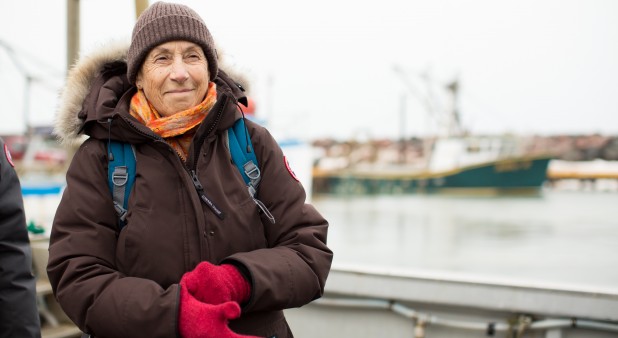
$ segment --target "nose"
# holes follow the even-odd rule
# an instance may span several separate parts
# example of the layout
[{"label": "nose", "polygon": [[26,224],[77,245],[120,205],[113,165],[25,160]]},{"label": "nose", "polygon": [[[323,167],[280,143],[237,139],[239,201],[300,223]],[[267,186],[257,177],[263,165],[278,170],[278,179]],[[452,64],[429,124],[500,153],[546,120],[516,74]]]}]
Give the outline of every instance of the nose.
[{"label": "nose", "polygon": [[182,83],[188,79],[189,75],[186,66],[182,60],[181,58],[179,61],[179,58],[175,58],[172,67],[170,76],[171,80],[181,83]]}]

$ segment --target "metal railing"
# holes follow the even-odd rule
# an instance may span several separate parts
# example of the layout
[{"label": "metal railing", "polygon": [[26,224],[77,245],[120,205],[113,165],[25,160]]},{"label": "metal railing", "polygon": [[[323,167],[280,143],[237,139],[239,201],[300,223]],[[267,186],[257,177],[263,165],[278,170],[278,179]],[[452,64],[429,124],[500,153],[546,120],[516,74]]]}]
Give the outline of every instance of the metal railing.
[{"label": "metal railing", "polygon": [[361,309],[376,309],[389,311],[414,321],[414,338],[426,338],[426,326],[439,326],[449,328],[484,332],[488,336],[493,336],[499,332],[505,332],[516,338],[523,337],[524,333],[537,330],[558,330],[574,328],[588,329],[618,333],[618,324],[574,318],[549,318],[538,320],[526,315],[518,315],[513,320],[502,322],[488,322],[448,319],[415,310],[399,302],[382,299],[361,299],[325,297],[315,301],[313,304],[320,306],[335,307],[343,307]]}]

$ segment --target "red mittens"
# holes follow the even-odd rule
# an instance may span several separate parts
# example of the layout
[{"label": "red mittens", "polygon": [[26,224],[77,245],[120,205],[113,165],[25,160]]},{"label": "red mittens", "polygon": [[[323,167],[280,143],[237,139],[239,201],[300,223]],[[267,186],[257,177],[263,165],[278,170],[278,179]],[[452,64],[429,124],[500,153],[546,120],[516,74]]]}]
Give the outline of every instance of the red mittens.
[{"label": "red mittens", "polygon": [[210,337],[233,338],[256,338],[258,337],[239,335],[230,330],[227,325],[230,320],[240,317],[240,308],[239,304],[245,302],[250,297],[250,284],[234,266],[227,264],[219,266],[206,262],[201,262],[193,271],[185,273],[180,282],[181,289],[179,323],[179,330],[182,338],[205,338]]},{"label": "red mittens", "polygon": [[250,293],[250,284],[234,266],[229,264],[223,264],[219,266],[206,262],[201,262],[193,271],[185,273],[182,278],[180,284],[188,289],[188,292],[198,300],[207,303],[215,305],[231,301],[241,304],[248,300]]},{"label": "red mittens", "polygon": [[240,314],[240,308],[238,304],[234,302],[227,302],[216,305],[207,304],[199,301],[192,296],[185,287],[181,285],[180,306],[179,321],[178,319],[180,335],[184,338],[210,338],[214,337],[227,338],[258,338],[253,336],[238,335],[229,329],[228,325],[229,320],[237,318]]}]

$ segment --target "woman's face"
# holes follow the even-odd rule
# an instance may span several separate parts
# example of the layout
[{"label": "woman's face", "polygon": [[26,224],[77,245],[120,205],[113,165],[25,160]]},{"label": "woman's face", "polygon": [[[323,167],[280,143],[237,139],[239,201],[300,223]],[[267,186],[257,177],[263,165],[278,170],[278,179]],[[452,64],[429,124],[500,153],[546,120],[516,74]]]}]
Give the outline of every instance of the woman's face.
[{"label": "woman's face", "polygon": [[193,107],[202,102],[207,92],[209,80],[208,65],[204,52],[199,45],[185,41],[171,41],[157,46],[149,52],[137,76],[136,81],[137,86],[143,90],[147,99],[162,116],[166,117]]}]

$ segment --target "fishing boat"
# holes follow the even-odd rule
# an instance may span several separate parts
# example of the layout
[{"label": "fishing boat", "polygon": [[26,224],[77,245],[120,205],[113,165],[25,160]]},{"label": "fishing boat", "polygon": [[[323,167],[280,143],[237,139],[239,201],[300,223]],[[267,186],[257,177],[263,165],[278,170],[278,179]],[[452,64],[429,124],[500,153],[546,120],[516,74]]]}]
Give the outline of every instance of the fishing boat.
[{"label": "fishing boat", "polygon": [[[356,194],[430,193],[437,192],[455,192],[492,194],[509,193],[538,193],[546,179],[548,166],[551,156],[530,151],[531,145],[526,138],[513,135],[474,135],[465,131],[461,124],[457,107],[457,93],[459,86],[456,81],[446,86],[452,100],[449,111],[438,114],[444,121],[442,131],[435,136],[424,138],[422,148],[423,158],[414,162],[406,161],[403,153],[404,161],[382,163],[378,161],[371,163],[353,163],[337,168],[322,168],[319,161],[314,171],[313,182],[315,193]],[[438,105],[427,103],[428,112],[436,114],[433,107]]]},{"label": "fishing boat", "polygon": [[533,155],[513,152],[504,138],[476,137],[448,138],[435,141],[428,164],[422,167],[407,165],[392,165],[388,166],[366,165],[333,170],[321,170],[317,168],[314,172],[314,193],[357,194],[427,193],[439,192],[496,194],[505,193],[538,193],[547,178],[547,169],[551,156],[541,154]]}]

